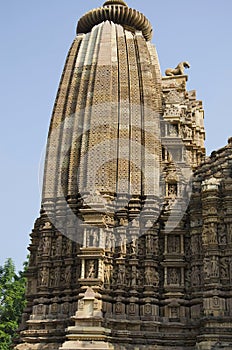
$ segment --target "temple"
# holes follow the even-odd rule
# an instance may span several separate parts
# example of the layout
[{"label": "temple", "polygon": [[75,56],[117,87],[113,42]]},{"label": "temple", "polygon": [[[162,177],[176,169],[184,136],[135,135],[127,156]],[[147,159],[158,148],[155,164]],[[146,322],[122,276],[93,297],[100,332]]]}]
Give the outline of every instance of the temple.
[{"label": "temple", "polygon": [[152,27],[148,19],[140,12],[130,8],[123,0],[111,0],[85,14],[78,22],[77,33],[67,57],[55,103],[48,136],[40,214],[31,233],[30,258],[27,274],[27,304],[20,329],[20,341],[15,350],[203,350],[232,349],[232,138],[224,148],[206,157],[204,145],[205,136],[203,104],[196,96],[196,91],[188,91],[186,70],[191,65],[184,61],[166,71],[166,76],[162,78],[156,47],[151,43]]}]

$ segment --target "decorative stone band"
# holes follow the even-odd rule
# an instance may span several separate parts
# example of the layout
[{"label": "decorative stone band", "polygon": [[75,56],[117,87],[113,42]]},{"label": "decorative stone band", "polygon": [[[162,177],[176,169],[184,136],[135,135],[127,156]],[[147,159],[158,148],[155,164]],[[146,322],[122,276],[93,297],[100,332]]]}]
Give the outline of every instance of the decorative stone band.
[{"label": "decorative stone band", "polygon": [[105,21],[111,21],[117,24],[121,25],[128,30],[133,32],[138,31],[142,31],[143,35],[148,42],[152,39],[152,28],[151,24],[147,18],[143,14],[138,11],[134,9],[129,8],[123,5],[106,5],[100,8],[94,9],[84,15],[79,21],[77,27],[77,34],[90,32],[93,27]]}]

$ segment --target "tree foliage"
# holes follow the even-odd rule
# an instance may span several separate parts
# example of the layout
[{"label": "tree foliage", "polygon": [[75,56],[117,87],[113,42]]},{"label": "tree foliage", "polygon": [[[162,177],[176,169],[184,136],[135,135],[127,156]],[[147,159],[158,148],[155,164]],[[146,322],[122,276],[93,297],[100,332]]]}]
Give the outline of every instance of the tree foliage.
[{"label": "tree foliage", "polygon": [[[20,271],[17,275],[12,259],[7,259],[4,266],[0,266],[0,350],[10,350],[12,343],[12,341],[16,335],[16,331],[20,322],[21,316],[24,308],[26,304],[25,297],[25,290],[26,280],[24,276],[24,272]],[[24,265],[24,271],[26,268],[26,262]]]}]

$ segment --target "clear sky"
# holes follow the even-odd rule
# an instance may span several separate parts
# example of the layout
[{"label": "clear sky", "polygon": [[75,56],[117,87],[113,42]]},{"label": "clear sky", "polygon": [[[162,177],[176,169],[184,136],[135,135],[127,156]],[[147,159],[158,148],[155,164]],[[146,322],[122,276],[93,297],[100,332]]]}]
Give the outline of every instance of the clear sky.
[{"label": "clear sky", "polygon": [[[40,192],[38,182],[38,172],[41,154],[45,146],[50,117],[64,63],[68,50],[75,35],[76,24],[79,17],[87,11],[102,4],[101,0],[48,0],[32,1],[27,0],[15,1],[11,0],[5,1],[1,0],[0,25],[1,52],[0,63],[1,134],[0,141],[0,190],[1,196],[0,209],[1,221],[0,264],[1,266],[7,257],[12,257],[19,270],[27,254],[26,248],[29,243],[29,236],[40,207]],[[128,0],[128,4],[144,13],[150,20],[154,29],[153,41],[158,51],[163,75],[166,68],[175,66],[181,61],[187,60],[192,64],[189,73],[188,90],[196,89],[198,98],[204,101],[205,115],[205,125],[207,134],[206,145],[208,153],[225,145],[229,136],[232,136],[231,123],[232,81],[232,0]]]}]

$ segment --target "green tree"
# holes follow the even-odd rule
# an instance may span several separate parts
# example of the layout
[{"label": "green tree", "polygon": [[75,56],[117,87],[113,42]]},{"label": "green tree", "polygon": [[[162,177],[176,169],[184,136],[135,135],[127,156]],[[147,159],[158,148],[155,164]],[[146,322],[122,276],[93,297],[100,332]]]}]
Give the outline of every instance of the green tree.
[{"label": "green tree", "polygon": [[[20,322],[23,310],[26,304],[25,297],[25,290],[26,280],[24,276],[24,272],[20,271],[17,275],[12,259],[7,259],[4,266],[0,266],[0,350],[10,350],[13,340],[16,335],[16,331]],[[24,263],[24,271],[26,268],[28,263]]]}]

